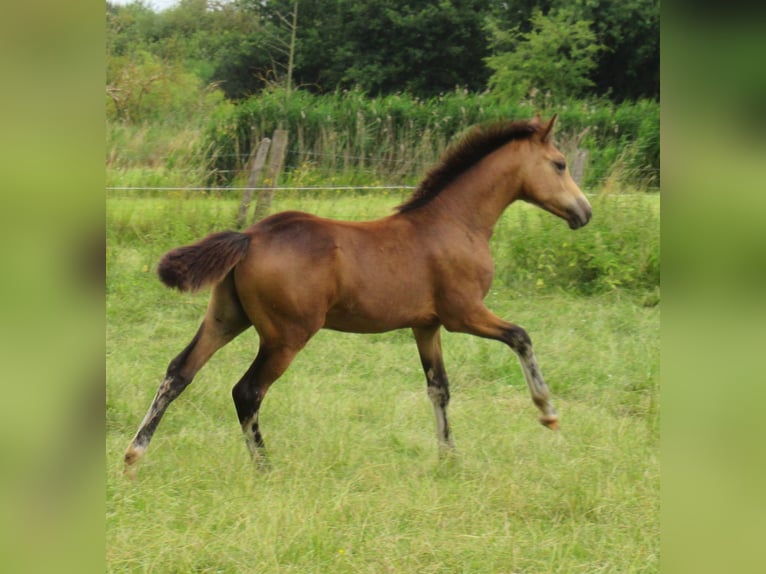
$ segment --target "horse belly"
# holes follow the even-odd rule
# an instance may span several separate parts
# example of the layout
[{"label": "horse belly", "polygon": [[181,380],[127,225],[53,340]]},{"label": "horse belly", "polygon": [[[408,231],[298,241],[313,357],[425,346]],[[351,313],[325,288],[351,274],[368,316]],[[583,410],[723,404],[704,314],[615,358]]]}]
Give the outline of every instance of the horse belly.
[{"label": "horse belly", "polygon": [[426,292],[424,288],[406,284],[396,284],[386,287],[372,282],[360,286],[356,289],[341,289],[336,300],[327,313],[324,327],[333,330],[361,333],[379,333],[406,327],[421,326],[434,323],[437,319],[432,299]]}]

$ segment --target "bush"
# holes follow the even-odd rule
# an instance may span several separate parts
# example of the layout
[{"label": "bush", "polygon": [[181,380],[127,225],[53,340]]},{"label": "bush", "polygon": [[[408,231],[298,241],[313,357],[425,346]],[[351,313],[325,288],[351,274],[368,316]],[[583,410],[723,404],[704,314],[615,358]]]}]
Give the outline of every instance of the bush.
[{"label": "bush", "polygon": [[224,103],[223,93],[214,86],[205,86],[195,74],[187,71],[179,64],[164,61],[146,51],[139,51],[129,56],[117,56],[108,58],[107,74],[106,115],[108,120],[137,124],[148,122],[177,125],[182,125],[203,116]]},{"label": "bush", "polygon": [[559,219],[530,206],[512,206],[513,215],[500,220],[493,237],[493,248],[496,266],[496,280],[520,290],[564,290],[586,295],[623,289],[643,292],[657,290],[660,283],[659,199],[656,195],[604,193],[592,199],[593,218],[586,228],[573,232]]}]

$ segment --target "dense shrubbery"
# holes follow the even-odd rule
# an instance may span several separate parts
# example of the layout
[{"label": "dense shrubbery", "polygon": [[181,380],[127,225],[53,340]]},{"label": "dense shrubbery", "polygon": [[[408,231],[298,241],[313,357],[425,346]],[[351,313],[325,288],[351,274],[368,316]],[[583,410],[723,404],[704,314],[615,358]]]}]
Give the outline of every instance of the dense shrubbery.
[{"label": "dense shrubbery", "polygon": [[148,52],[137,52],[130,57],[116,56],[108,59],[107,74],[106,114],[109,119],[130,124],[155,123],[182,125],[194,117],[204,115],[219,106],[225,105],[223,92],[210,85],[206,86],[199,77],[179,64],[163,60]]},{"label": "dense shrubbery", "polygon": [[509,286],[522,289],[560,289],[586,295],[622,289],[643,292],[652,292],[660,288],[660,259],[659,208],[656,198],[606,193],[591,199],[594,215],[586,230],[575,234],[561,221],[535,209],[519,209],[518,217],[501,220],[493,238],[497,280]]},{"label": "dense shrubbery", "polygon": [[605,97],[616,102],[659,97],[659,0],[591,0],[582,3],[564,0],[487,2],[480,0],[442,0],[435,2],[404,0],[369,1],[347,0],[235,0],[182,0],[170,9],[156,12],[140,0],[123,7],[106,2],[106,43],[108,56],[130,56],[142,50],[182,65],[206,83],[216,82],[230,99],[243,99],[273,85],[296,85],[320,93],[359,86],[367,93],[381,95],[403,92],[429,98],[459,86],[478,93],[489,86],[503,94],[526,97],[530,90],[551,91],[556,99],[576,96]]}]

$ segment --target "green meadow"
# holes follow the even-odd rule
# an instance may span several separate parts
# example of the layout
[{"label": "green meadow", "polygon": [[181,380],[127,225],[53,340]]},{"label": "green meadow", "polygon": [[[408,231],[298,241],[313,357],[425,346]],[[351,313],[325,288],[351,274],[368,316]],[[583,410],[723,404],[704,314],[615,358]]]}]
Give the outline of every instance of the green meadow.
[{"label": "green meadow", "polygon": [[[206,308],[207,293],[180,294],[161,285],[154,271],[159,257],[169,249],[233,225],[239,199],[234,194],[110,192],[107,201],[107,312],[106,554],[107,572],[312,573],[634,573],[659,571],[659,196],[653,193],[592,195],[594,218],[590,225],[574,233],[563,222],[529,205],[512,205],[500,220],[493,240],[497,278],[486,300],[491,310],[527,329],[561,417],[559,432],[541,427],[515,356],[501,343],[444,332],[445,363],[451,381],[450,417],[456,452],[441,457],[437,448],[434,419],[415,345],[409,330],[366,336],[320,331],[268,393],[261,410],[261,426],[269,456],[269,469],[255,469],[249,460],[229,391],[254,359],[258,341],[251,329],[218,352],[167,412],[133,481],[122,476],[122,454],[151,402],[169,361],[191,340]],[[300,209],[328,217],[365,220],[385,215],[408,194],[407,190],[357,192],[287,192],[274,198],[273,210]]]}]

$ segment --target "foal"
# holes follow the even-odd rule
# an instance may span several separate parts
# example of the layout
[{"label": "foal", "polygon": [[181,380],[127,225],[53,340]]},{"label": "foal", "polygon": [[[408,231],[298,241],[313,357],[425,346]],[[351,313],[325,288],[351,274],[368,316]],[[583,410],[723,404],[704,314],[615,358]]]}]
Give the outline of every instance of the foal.
[{"label": "foal", "polygon": [[232,391],[238,419],[253,457],[265,446],[258,423],[259,408],[270,385],[283,374],[295,356],[320,328],[367,334],[411,327],[426,377],[428,394],[435,412],[438,439],[443,446],[453,445],[446,412],[449,400],[448,381],[442,358],[440,328],[502,341],[517,354],[535,406],[541,411],[540,423],[555,430],[559,421],[525,330],[492,314],[483,303],[494,275],[489,243],[496,222],[507,206],[516,200],[528,201],[566,220],[572,230],[586,225],[591,217],[591,207],[567,170],[565,159],[550,140],[556,116],[544,124],[539,118],[475,127],[430,170],[410,199],[388,217],[368,222],[333,221],[298,212],[276,213],[242,232],[226,231],[213,234],[197,243],[169,251],[159,263],[158,274],[166,285],[188,292],[212,285],[212,294],[202,325],[186,348],[171,363],[152,403],[125,454],[126,469],[144,454],[166,408],[191,382],[197,372],[217,350],[252,325],[258,333],[260,344],[256,359]]}]

